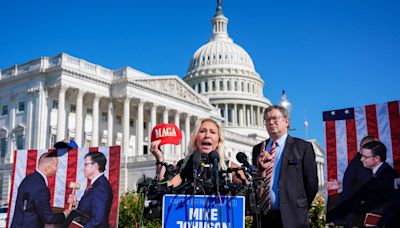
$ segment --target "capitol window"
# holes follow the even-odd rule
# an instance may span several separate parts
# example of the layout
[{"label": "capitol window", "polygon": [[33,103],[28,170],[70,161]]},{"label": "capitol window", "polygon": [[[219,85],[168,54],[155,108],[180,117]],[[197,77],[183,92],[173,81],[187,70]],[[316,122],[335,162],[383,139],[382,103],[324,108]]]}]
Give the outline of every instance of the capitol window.
[{"label": "capitol window", "polygon": [[106,112],[102,112],[102,121],[106,122],[108,118],[108,116]]},{"label": "capitol window", "polygon": [[52,107],[54,109],[58,109],[58,100],[53,100]]},{"label": "capitol window", "polygon": [[75,104],[71,104],[70,109],[71,114],[72,113],[76,113],[76,105]]},{"label": "capitol window", "polygon": [[1,138],[0,139],[0,148],[1,160],[3,163],[4,159],[4,158],[6,154],[7,142],[7,138],[5,138],[5,136]]},{"label": "capitol window", "polygon": [[122,121],[122,120],[121,116],[116,116],[116,123],[120,125],[121,125]]},{"label": "capitol window", "polygon": [[18,112],[24,112],[25,110],[25,102],[24,101],[20,101],[18,104]]},{"label": "capitol window", "polygon": [[4,105],[3,107],[2,105],[2,114],[0,115],[4,115],[2,116],[7,115],[8,115],[8,105]]},{"label": "capitol window", "polygon": [[92,115],[93,111],[93,109],[91,108],[87,108],[87,115]]},{"label": "capitol window", "polygon": [[23,134],[21,133],[17,135],[16,139],[17,139],[16,141],[17,149],[24,149],[24,144],[25,138]]}]

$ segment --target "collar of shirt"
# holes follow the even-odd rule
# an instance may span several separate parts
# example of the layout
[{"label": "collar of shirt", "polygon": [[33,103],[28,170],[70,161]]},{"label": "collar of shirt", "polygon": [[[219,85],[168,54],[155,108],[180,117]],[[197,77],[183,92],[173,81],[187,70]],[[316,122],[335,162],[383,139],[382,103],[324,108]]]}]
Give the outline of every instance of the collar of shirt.
[{"label": "collar of shirt", "polygon": [[381,163],[377,165],[372,169],[373,175],[377,174],[376,173],[383,163],[382,161]]},{"label": "collar of shirt", "polygon": [[44,178],[46,186],[48,186],[48,184],[47,177],[38,169],[35,170],[38,172],[41,176],[42,174],[43,179]]},{"label": "collar of shirt", "polygon": [[104,175],[104,171],[103,173],[101,173],[93,178],[91,181],[91,185],[93,185],[94,182],[102,175]]},{"label": "collar of shirt", "polygon": [[[277,150],[279,146],[280,147],[282,148],[285,144],[288,134],[286,133],[276,140],[277,144],[276,147],[277,145]],[[272,147],[272,141],[274,140],[270,139],[268,142],[268,144],[266,146],[266,150],[269,151],[270,151],[271,145]]]}]

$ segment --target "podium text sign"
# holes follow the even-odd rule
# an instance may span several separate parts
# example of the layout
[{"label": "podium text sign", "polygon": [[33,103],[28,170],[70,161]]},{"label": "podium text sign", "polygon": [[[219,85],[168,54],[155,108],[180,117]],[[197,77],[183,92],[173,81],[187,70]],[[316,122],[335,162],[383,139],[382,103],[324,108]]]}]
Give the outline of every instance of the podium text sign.
[{"label": "podium text sign", "polygon": [[168,228],[175,227],[179,228],[196,227],[202,228],[206,227],[225,228],[244,227],[245,223],[245,198],[242,196],[221,196],[221,203],[218,196],[185,195],[170,195],[168,194],[163,196],[162,223],[163,227]]}]

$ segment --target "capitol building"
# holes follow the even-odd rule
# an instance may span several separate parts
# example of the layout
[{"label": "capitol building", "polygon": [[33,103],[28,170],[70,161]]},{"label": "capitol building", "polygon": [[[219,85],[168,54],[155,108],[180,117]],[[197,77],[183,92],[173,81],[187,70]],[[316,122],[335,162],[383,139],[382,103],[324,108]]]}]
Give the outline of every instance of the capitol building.
[{"label": "capitol building", "polygon": [[[144,176],[153,177],[155,173],[155,160],[149,150],[151,130],[158,123],[174,123],[182,132],[182,140],[179,146],[166,145],[163,149],[168,163],[175,163],[186,155],[190,134],[197,122],[203,118],[210,117],[221,123],[226,142],[225,147],[226,156],[237,162],[235,157],[238,152],[245,152],[250,159],[253,146],[269,137],[263,122],[263,111],[273,103],[263,95],[264,82],[257,71],[249,54],[232,40],[228,33],[228,19],[224,16],[220,2],[212,21],[212,32],[209,41],[198,49],[190,60],[187,72],[183,79],[176,75],[150,75],[127,66],[119,69],[108,69],[80,58],[63,53],[50,57],[40,57],[31,61],[0,70],[0,184],[0,200],[7,200],[10,187],[13,151],[19,149],[44,149],[51,148],[55,142],[72,137],[80,147],[89,147],[121,145],[121,155],[120,192],[136,189],[137,180]],[[319,182],[323,184],[323,161],[321,149],[316,142],[312,141],[317,155]]]}]

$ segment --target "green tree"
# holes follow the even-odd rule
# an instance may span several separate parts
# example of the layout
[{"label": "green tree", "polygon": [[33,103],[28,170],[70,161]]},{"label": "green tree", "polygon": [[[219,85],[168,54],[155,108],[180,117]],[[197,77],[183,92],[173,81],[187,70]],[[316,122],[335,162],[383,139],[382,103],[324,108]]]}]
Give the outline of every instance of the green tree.
[{"label": "green tree", "polygon": [[[143,207],[143,195],[141,194],[131,192],[127,192],[120,196],[119,219],[118,223],[119,227],[130,228],[136,228],[139,222]],[[142,225],[141,227],[152,228],[157,228],[161,227],[161,219],[147,219],[143,218]]]}]

